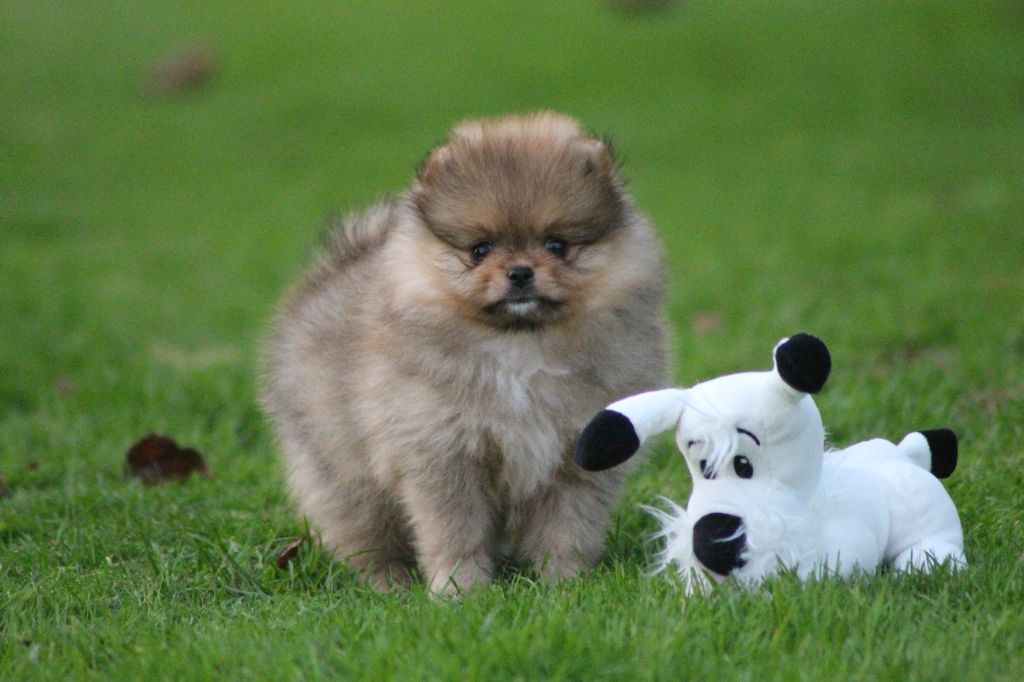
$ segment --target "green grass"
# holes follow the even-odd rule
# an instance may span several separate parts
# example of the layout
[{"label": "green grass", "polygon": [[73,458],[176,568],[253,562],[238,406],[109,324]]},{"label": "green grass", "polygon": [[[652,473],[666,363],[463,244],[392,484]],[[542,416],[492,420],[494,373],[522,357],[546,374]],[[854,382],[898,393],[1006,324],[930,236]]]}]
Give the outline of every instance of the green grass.
[{"label": "green grass", "polygon": [[[1018,3],[677,2],[667,11],[624,13],[609,2],[441,3],[135,3],[117,10],[109,3],[10,0],[0,7],[0,469],[10,495],[0,501],[0,679],[296,679],[301,678],[640,679],[1015,679],[1024,667],[1024,123],[1024,15]],[[363,205],[406,184],[417,161],[458,118],[544,107],[570,112],[594,130],[613,134],[639,204],[654,218],[669,252],[677,380],[683,384],[731,371],[767,366],[771,344],[791,331],[812,330],[827,340],[835,357],[834,377],[819,403],[835,443],[947,424],[962,435],[961,467],[947,485],[961,512],[972,569],[961,575],[897,576],[804,585],[783,578],[752,594],[726,590],[687,601],[665,577],[648,578],[651,522],[636,506],[660,493],[683,501],[690,488],[682,465],[665,442],[633,482],[615,518],[605,562],[590,576],[548,588],[516,575],[454,603],[432,601],[421,589],[382,597],[354,584],[350,575],[307,544],[285,572],[273,565],[280,549],[305,531],[287,504],[269,430],[254,400],[259,338],[275,301],[315,246],[324,213]],[[214,476],[148,490],[119,476],[126,447],[152,429],[203,450]],[[182,46],[199,42],[218,53],[222,72],[208,87],[179,97],[153,98],[139,92],[148,67]]]}]

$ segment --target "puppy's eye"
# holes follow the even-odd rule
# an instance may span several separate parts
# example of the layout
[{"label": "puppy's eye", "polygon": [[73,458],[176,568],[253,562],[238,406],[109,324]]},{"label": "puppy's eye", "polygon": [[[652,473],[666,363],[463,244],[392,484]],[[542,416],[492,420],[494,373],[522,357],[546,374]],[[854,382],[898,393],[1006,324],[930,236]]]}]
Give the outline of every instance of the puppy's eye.
[{"label": "puppy's eye", "polygon": [[472,246],[471,253],[474,263],[479,263],[494,249],[491,243],[485,241]]},{"label": "puppy's eye", "polygon": [[568,248],[567,243],[563,240],[555,238],[549,238],[545,240],[544,247],[554,255],[560,258],[564,258]]},{"label": "puppy's eye", "polygon": [[716,478],[715,474],[710,468],[706,459],[702,459],[699,463],[701,473],[703,477],[707,480],[712,480]]},{"label": "puppy's eye", "polygon": [[748,458],[739,454],[738,456],[734,457],[733,464],[735,472],[740,478],[747,479],[752,478],[754,471],[753,467]]}]

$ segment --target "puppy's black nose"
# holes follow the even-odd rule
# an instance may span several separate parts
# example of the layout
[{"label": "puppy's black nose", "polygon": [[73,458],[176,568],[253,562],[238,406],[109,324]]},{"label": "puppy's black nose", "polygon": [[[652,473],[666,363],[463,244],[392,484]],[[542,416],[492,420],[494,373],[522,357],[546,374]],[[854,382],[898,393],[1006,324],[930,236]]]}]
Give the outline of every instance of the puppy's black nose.
[{"label": "puppy's black nose", "polygon": [[711,571],[722,576],[727,576],[732,570],[742,567],[747,562],[739,556],[745,548],[745,533],[739,531],[744,523],[740,517],[723,513],[711,513],[700,518],[693,526],[693,550],[700,563]]},{"label": "puppy's black nose", "polygon": [[532,268],[525,266],[515,266],[508,271],[507,276],[510,282],[515,286],[520,287],[524,287],[532,283],[534,278],[534,272]]}]

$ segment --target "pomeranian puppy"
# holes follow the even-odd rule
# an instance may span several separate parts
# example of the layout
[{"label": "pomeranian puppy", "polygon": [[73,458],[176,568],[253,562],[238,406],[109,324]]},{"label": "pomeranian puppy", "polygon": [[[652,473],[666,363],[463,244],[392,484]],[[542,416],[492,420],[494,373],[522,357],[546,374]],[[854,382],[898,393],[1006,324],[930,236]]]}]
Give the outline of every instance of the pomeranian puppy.
[{"label": "pomeranian puppy", "polygon": [[529,561],[543,577],[571,576],[600,558],[608,518],[626,475],[621,467],[593,474],[573,463],[573,444],[591,416],[615,399],[666,385],[662,252],[652,228],[627,195],[606,143],[585,135],[574,120],[551,112],[463,122],[424,161],[410,190],[349,218],[331,235],[329,247],[283,304],[267,351],[263,400],[279,434],[291,495],[326,547],[382,590],[408,581],[417,567],[433,592],[453,593],[490,580],[497,561],[507,558]]}]

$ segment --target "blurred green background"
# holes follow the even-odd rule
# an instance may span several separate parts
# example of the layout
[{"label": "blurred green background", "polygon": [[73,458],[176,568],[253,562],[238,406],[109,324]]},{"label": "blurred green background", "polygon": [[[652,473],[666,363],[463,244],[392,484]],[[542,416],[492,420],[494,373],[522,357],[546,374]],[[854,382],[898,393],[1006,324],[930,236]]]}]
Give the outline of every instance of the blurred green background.
[{"label": "blurred green background", "polygon": [[[466,117],[550,108],[576,115],[590,129],[613,136],[640,205],[652,215],[669,248],[674,285],[671,313],[680,324],[703,308],[721,315],[726,330],[766,343],[763,332],[806,325],[863,343],[912,337],[938,317],[967,334],[981,316],[999,317],[1019,334],[1021,311],[985,309],[986,294],[1024,286],[1016,261],[1021,254],[1022,81],[1019,4],[935,3],[675,3],[645,13],[624,11],[637,3],[521,3],[507,8],[427,2],[240,4],[135,3],[130,9],[102,3],[4,3],[2,215],[5,236],[4,301],[16,311],[13,353],[5,353],[4,392],[25,406],[38,405],[40,384],[83,365],[128,363],[156,339],[191,348],[226,342],[242,352],[281,289],[306,259],[325,212],[356,208],[407,184],[415,164],[454,122]],[[214,55],[216,74],[196,91],[146,96],[147,73],[195,45]],[[967,287],[975,306],[954,307]],[[861,315],[872,323],[866,331],[851,323]],[[971,283],[955,275],[973,267]]]},{"label": "blurred green background", "polygon": [[[776,595],[801,615],[832,606],[823,648],[800,636],[751,638],[731,660],[736,677],[752,676],[766,655],[786,679],[851,671],[866,675],[997,676],[1021,662],[1021,617],[1005,610],[1024,596],[1019,562],[1024,416],[1024,10],[1022,2],[680,2],[589,0],[584,2],[118,3],[8,0],[0,4],[0,472],[1,675],[191,673],[160,641],[188,652],[198,676],[276,676],[246,662],[324,633],[276,613],[270,593],[314,612],[361,643],[361,654],[328,654],[322,673],[363,675],[385,659],[392,674],[549,677],[668,676],[681,669],[720,675],[722,641],[676,627],[679,595],[644,576],[650,524],[634,506],[662,492],[682,501],[689,484],[670,447],[662,444],[619,510],[606,564],[594,582],[552,591],[513,582],[445,613],[421,594],[380,601],[313,557],[285,578],[266,568],[284,541],[303,532],[285,501],[270,432],[254,402],[260,337],[278,297],[314,252],[327,214],[353,210],[407,184],[419,159],[462,118],[547,108],[570,113],[595,133],[611,135],[638,204],[651,215],[669,253],[676,375],[680,383],[767,365],[774,341],[797,330],[815,331],[829,343],[836,364],[830,387],[819,402],[835,443],[948,423],[961,432],[964,464],[949,484],[963,515],[976,576],[849,597],[843,587]],[[145,490],[119,477],[126,446],[152,429],[203,450],[214,476],[171,488]],[[726,615],[702,601],[708,623],[748,630],[762,608],[735,595]],[[873,655],[879,632],[893,642],[919,642],[933,656],[923,668],[908,664],[904,649]],[[516,640],[524,603],[547,614],[545,636]],[[465,656],[485,622],[510,644]],[[907,630],[900,615],[921,607],[919,588],[943,605]],[[451,640],[415,629],[416,618],[469,633]],[[298,656],[279,671],[284,678],[318,674]],[[877,632],[862,631],[865,604],[879,604]],[[355,594],[352,612],[342,618],[332,607],[339,592]],[[559,626],[559,599],[585,606]],[[971,634],[941,632],[956,612]],[[191,68],[208,77],[195,87],[180,84]],[[635,649],[613,640],[630,631]],[[383,609],[391,626],[372,620]]]}]

